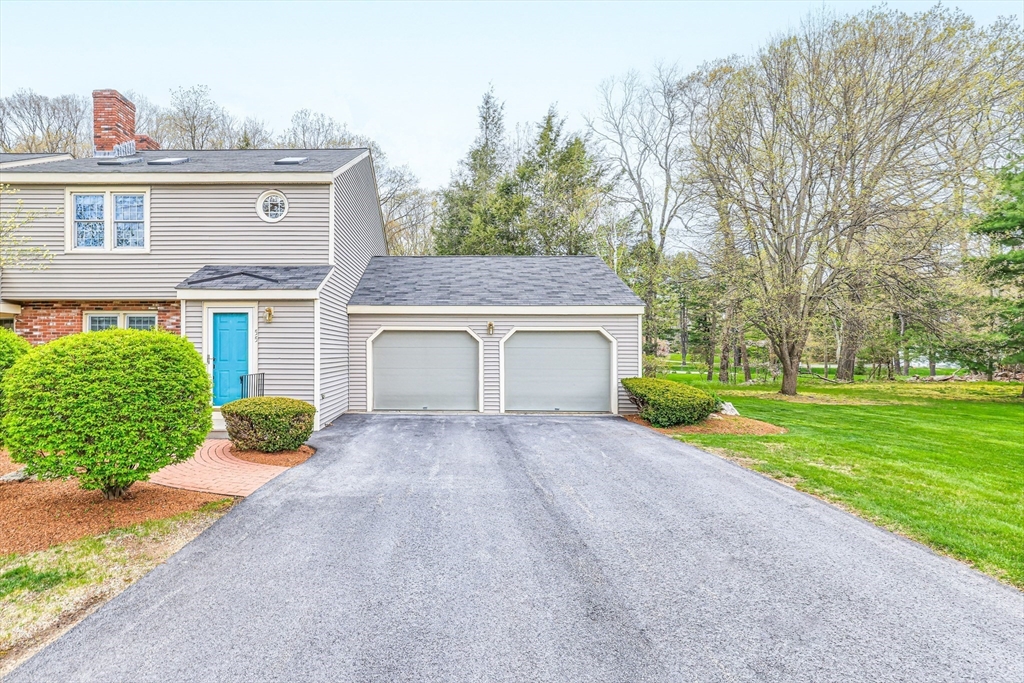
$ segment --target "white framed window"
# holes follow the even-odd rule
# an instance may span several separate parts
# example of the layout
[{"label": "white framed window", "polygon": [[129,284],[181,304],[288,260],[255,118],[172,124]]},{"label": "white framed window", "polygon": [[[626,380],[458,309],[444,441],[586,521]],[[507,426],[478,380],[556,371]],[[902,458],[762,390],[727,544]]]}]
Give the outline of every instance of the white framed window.
[{"label": "white framed window", "polygon": [[98,311],[94,312],[86,312],[83,323],[84,331],[93,332],[109,329],[122,329],[151,330],[157,328],[157,314],[153,312],[127,312]]},{"label": "white framed window", "polygon": [[122,188],[68,188],[66,202],[66,251],[101,252],[149,252],[150,234],[149,188]]},{"label": "white framed window", "polygon": [[288,201],[285,195],[279,190],[268,190],[260,195],[257,201],[256,206],[257,213],[264,222],[275,223],[281,220],[286,216],[288,209]]}]

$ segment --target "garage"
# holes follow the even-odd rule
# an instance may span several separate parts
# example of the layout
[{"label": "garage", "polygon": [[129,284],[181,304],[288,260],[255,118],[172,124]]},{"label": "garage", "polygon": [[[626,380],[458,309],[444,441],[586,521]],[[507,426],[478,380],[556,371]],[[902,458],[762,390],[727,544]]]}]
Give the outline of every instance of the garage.
[{"label": "garage", "polygon": [[593,256],[378,256],[371,258],[348,302],[348,411],[471,411],[486,414],[517,413],[559,414],[563,413],[628,414],[637,409],[619,380],[640,375],[643,303],[600,258]]},{"label": "garage", "polygon": [[479,410],[480,362],[480,342],[466,330],[382,330],[372,341],[372,393],[374,410],[390,411],[475,411]]},{"label": "garage", "polygon": [[546,412],[611,412],[613,386],[612,381],[613,353],[611,340],[599,331],[528,330],[512,332],[503,342],[503,383],[505,411]]}]

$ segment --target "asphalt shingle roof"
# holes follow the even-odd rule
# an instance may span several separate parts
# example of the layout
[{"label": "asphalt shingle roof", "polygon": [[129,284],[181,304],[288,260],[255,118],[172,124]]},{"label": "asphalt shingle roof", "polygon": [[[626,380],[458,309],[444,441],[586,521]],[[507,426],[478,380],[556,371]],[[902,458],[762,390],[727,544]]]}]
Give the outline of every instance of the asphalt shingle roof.
[{"label": "asphalt shingle roof", "polygon": [[176,289],[252,290],[315,290],[330,273],[332,266],[249,266],[207,265],[194,273],[177,285]]},{"label": "asphalt shingle roof", "polygon": [[54,156],[61,156],[61,153],[0,153],[0,163],[12,162]]},{"label": "asphalt shingle roof", "polygon": [[[283,149],[261,150],[173,150],[139,151],[132,157],[122,157],[122,159],[140,159],[137,163],[122,165],[101,165],[100,161],[111,161],[114,157],[94,157],[63,160],[17,168],[17,173],[113,173],[122,174],[155,173],[327,173],[335,171],[366,152],[362,147],[349,149],[307,150]],[[189,157],[188,163],[168,165],[153,165],[148,162],[159,159]],[[299,164],[278,165],[273,162],[288,157],[309,157],[306,162]]]},{"label": "asphalt shingle roof", "polygon": [[643,305],[641,301],[601,259],[595,256],[468,256],[442,257],[378,257],[372,258],[349,302],[353,305],[468,306],[576,306]]}]

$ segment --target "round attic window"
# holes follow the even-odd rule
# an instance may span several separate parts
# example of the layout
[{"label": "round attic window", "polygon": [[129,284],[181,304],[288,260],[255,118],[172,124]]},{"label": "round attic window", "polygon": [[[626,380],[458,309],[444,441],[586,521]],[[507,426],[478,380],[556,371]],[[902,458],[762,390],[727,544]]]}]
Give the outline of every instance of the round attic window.
[{"label": "round attic window", "polygon": [[273,223],[279,221],[284,218],[288,210],[288,203],[286,197],[282,192],[275,190],[271,190],[261,194],[256,204],[257,212],[262,220]]}]

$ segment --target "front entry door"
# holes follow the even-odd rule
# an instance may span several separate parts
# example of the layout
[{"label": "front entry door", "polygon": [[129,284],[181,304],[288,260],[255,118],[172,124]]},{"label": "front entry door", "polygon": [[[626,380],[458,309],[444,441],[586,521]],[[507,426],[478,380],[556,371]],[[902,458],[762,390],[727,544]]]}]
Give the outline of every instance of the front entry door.
[{"label": "front entry door", "polygon": [[241,377],[249,372],[249,313],[234,312],[232,313],[213,313],[213,354],[212,358],[213,368],[213,405],[219,406],[237,399],[241,398]]}]

